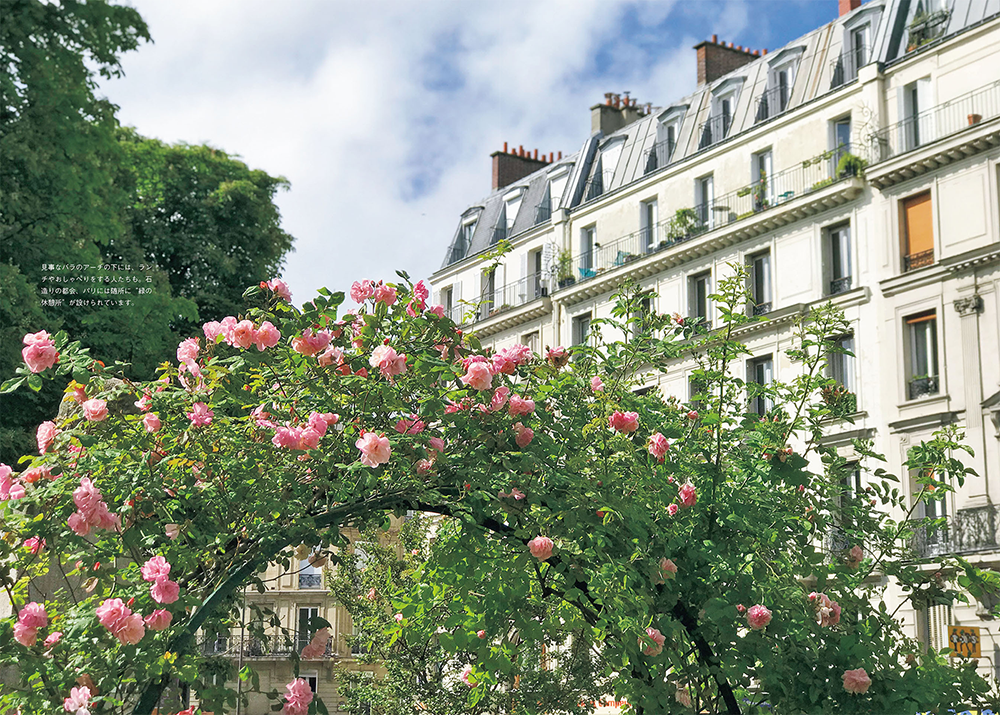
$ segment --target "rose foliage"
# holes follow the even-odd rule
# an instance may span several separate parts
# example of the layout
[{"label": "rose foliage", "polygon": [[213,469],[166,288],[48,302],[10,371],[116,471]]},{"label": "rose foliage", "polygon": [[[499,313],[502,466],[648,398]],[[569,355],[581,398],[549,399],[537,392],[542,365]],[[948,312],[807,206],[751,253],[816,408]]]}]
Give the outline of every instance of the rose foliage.
[{"label": "rose foliage", "polygon": [[[715,299],[724,319],[718,329],[640,311],[641,292],[624,290],[610,319],[596,322],[592,345],[534,356],[523,346],[488,352],[427,301],[427,290],[403,275],[398,284],[357,283],[358,312],[339,314],[343,294],[324,291],[300,311],[271,284],[247,290],[247,312],[209,325],[148,383],[123,379],[121,365],[103,366],[64,335],[31,334],[31,345],[52,346],[59,359],[24,367],[1,388],[72,377],[60,414],[39,429],[39,454],[0,469],[2,583],[19,615],[0,622],[0,664],[14,667],[19,681],[0,694],[0,710],[113,712],[150,714],[170,685],[187,684],[209,710],[234,706],[234,687],[213,684],[220,665],[198,645],[239,625],[243,587],[263,589],[263,569],[301,545],[346,565],[345,528],[371,530],[410,510],[433,515],[434,537],[417,544],[398,579],[390,568],[381,586],[358,582],[367,610],[355,608],[385,659],[431,643],[439,657],[436,681],[459,712],[561,710],[572,713],[599,692],[628,701],[635,712],[754,712],[765,702],[770,712],[903,712],[981,703],[987,688],[972,664],[956,664],[908,639],[880,597],[887,581],[898,582],[914,604],[946,603],[983,588],[984,574],[957,559],[928,570],[909,550],[914,509],[865,443],[856,444],[872,486],[849,499],[840,484],[850,466],[821,445],[834,408],[820,400],[830,340],[847,326],[831,309],[818,310],[801,320],[789,355],[800,375],[788,384],[745,385],[730,373],[749,353],[733,336],[747,324],[741,275],[722,283]],[[909,467],[920,470],[918,501],[938,499],[966,476],[953,430],[913,450]],[[632,389],[688,352],[699,358],[697,406]],[[326,711],[294,682],[270,696],[287,712]],[[574,666],[572,676],[538,674],[543,652]],[[538,698],[513,697],[521,683],[538,689]],[[421,697],[398,686],[392,698]],[[763,418],[749,409],[753,403],[769,407]]]}]

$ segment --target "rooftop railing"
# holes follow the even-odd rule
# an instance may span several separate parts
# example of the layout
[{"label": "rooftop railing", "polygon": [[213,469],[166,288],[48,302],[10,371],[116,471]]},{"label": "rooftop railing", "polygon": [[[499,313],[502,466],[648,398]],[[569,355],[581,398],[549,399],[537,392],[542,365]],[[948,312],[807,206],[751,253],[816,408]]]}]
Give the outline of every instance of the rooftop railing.
[{"label": "rooftop railing", "polygon": [[779,115],[787,110],[790,94],[790,87],[786,86],[778,86],[765,90],[758,98],[755,113],[755,124]]},{"label": "rooftop railing", "polygon": [[536,206],[534,220],[534,226],[550,220],[551,216],[551,201],[547,199],[541,202]]},{"label": "rooftop railing", "polygon": [[851,82],[857,78],[860,67],[868,63],[869,51],[867,45],[859,44],[852,48],[845,48],[839,57],[831,61],[832,76],[830,90],[835,89]]},{"label": "rooftop railing", "polygon": [[644,174],[648,174],[662,167],[669,165],[675,148],[675,141],[665,140],[653,145],[646,153],[644,163]]},{"label": "rooftop railing", "polygon": [[693,207],[681,209],[668,219],[608,242],[595,242],[591,250],[582,252],[571,259],[570,275],[560,277],[561,284],[586,280],[707,232],[745,219],[826,187],[852,175],[850,171],[837,174],[837,161],[843,152],[843,147],[825,153],[730,193]]},{"label": "rooftop railing", "polygon": [[989,84],[950,100],[941,103],[927,110],[906,118],[869,135],[867,151],[869,162],[875,164],[905,153],[958,132],[982,121],[1000,116],[1000,79]]},{"label": "rooftop railing", "polygon": [[721,141],[726,138],[732,123],[732,119],[730,115],[726,114],[720,114],[709,118],[699,126],[699,132],[700,136],[699,145],[699,150],[706,148]]},{"label": "rooftop railing", "polygon": [[486,291],[481,295],[477,319],[484,320],[507,310],[524,305],[548,294],[547,286],[542,273],[534,273],[507,284],[496,288],[491,291]]}]

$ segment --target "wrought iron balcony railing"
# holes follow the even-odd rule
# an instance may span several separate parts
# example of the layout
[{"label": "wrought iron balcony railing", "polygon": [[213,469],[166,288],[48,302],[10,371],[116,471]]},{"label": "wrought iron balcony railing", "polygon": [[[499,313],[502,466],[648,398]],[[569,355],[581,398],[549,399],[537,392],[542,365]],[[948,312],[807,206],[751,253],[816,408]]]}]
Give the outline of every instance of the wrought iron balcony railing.
[{"label": "wrought iron balcony railing", "polygon": [[548,294],[547,283],[542,273],[534,273],[484,293],[480,296],[478,320],[483,320],[513,308],[519,307]]},{"label": "wrought iron balcony railing", "polygon": [[752,316],[760,316],[772,312],[772,305],[773,305],[771,301],[765,301],[763,302],[755,303],[752,308]]},{"label": "wrought iron balcony railing", "polygon": [[1000,546],[1000,505],[988,505],[980,507],[959,510],[954,516],[948,516],[946,524],[935,528],[927,525],[918,526],[911,541],[911,547],[920,557],[929,557],[947,554],[966,554],[997,550]]},{"label": "wrought iron balcony railing", "polygon": [[908,272],[912,270],[933,264],[934,260],[934,250],[930,249],[919,253],[907,255],[903,257],[904,268],[904,272]]},{"label": "wrought iron balcony railing", "polygon": [[[203,655],[239,658],[241,654],[245,658],[287,658],[293,651],[299,653],[311,641],[312,633],[302,633],[291,631],[271,636],[265,640],[247,636],[241,639],[238,635],[201,640],[200,648]],[[327,643],[322,658],[334,657],[332,637]]]},{"label": "wrought iron balcony railing", "polygon": [[318,573],[300,573],[298,576],[298,583],[299,589],[317,589],[322,587],[322,574]]},{"label": "wrought iron balcony railing", "polygon": [[778,86],[765,90],[758,98],[755,113],[755,124],[779,115],[787,110],[791,88],[786,85],[784,86]]},{"label": "wrought iron balcony railing", "polygon": [[835,295],[849,291],[852,285],[852,276],[847,276],[845,277],[837,278],[830,281],[829,291],[829,295]]},{"label": "wrought iron balcony railing", "polygon": [[917,399],[926,395],[931,395],[939,393],[939,378],[936,376],[929,376],[915,377],[910,380],[907,387],[908,399],[913,400]]},{"label": "wrought iron balcony railing", "polygon": [[728,133],[732,123],[731,116],[727,114],[720,114],[710,118],[699,126],[700,137],[699,144],[699,149],[703,149],[713,145],[725,139]]},{"label": "wrought iron balcony railing", "polygon": [[551,201],[547,200],[539,203],[535,210],[534,225],[537,225],[550,220],[551,216]]},{"label": "wrought iron balcony railing", "polygon": [[985,86],[944,102],[873,133],[867,137],[867,147],[868,159],[871,164],[882,162],[956,133],[984,120],[1000,116],[1000,79]]},{"label": "wrought iron balcony railing", "polygon": [[669,165],[675,148],[675,142],[668,140],[655,143],[646,153],[644,165],[644,174],[648,174],[662,167]]},{"label": "wrought iron balcony railing", "polygon": [[855,47],[844,50],[840,56],[831,62],[832,76],[830,88],[835,89],[853,81],[857,78],[860,67],[868,63],[869,49],[866,45],[856,45]]}]

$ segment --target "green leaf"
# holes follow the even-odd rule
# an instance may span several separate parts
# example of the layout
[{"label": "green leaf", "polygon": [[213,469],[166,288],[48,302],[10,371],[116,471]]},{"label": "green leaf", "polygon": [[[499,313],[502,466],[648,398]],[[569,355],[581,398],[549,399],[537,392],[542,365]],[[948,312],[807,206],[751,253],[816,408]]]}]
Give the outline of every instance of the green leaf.
[{"label": "green leaf", "polygon": [[42,378],[38,375],[34,374],[27,377],[27,384],[33,391],[37,392],[41,390],[43,383]]},{"label": "green leaf", "polygon": [[11,378],[3,383],[0,387],[0,394],[3,394],[12,392],[19,388],[24,382],[26,378]]}]

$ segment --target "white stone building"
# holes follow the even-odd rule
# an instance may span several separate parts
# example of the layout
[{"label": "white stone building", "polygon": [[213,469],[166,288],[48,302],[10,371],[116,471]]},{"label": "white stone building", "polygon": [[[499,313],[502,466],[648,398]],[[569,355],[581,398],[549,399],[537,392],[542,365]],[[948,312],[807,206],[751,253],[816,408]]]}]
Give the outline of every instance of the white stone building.
[{"label": "white stone building", "polygon": [[[796,370],[783,354],[790,343],[792,318],[830,300],[845,312],[852,331],[841,338],[856,357],[842,356],[831,367],[834,377],[858,397],[854,424],[831,424],[828,442],[850,458],[852,437],[870,437],[909,492],[904,466],[908,448],[945,424],[958,424],[977,454],[967,462],[979,473],[937,507],[949,516],[949,528],[920,538],[916,549],[926,555],[957,553],[985,567],[1000,564],[1000,349],[1000,0],[840,0],[840,17],[773,52],[752,51],[713,40],[699,44],[697,91],[655,107],[612,95],[592,109],[592,132],[578,152],[565,158],[504,150],[493,155],[493,192],[463,212],[441,269],[432,276],[434,298],[487,345],[501,348],[521,341],[534,349],[585,342],[591,319],[609,315],[611,295],[627,276],[656,292],[654,311],[715,318],[708,295],[736,262],[748,266],[757,312],[770,318],[742,335],[755,356],[736,371],[750,382],[792,378]],[[1000,628],[975,604],[902,612],[908,632],[937,649],[946,646],[947,625],[972,625],[982,629],[982,673],[994,679],[1000,666]],[[680,360],[655,383],[664,393],[688,400],[690,364]],[[482,256],[503,237],[514,247],[492,273]],[[858,173],[847,156],[863,158],[869,166]]]}]

